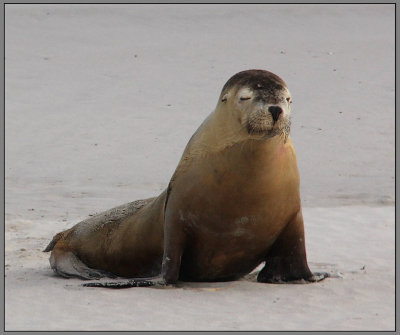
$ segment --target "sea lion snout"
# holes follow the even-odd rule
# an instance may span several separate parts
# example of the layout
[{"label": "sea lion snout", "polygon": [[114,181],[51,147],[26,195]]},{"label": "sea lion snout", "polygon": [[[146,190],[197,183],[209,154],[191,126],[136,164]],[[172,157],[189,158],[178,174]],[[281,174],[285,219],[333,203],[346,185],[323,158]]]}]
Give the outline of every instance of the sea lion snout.
[{"label": "sea lion snout", "polygon": [[281,107],[279,106],[270,106],[268,109],[268,110],[271,114],[274,121],[276,122],[278,119],[280,115],[283,111]]}]

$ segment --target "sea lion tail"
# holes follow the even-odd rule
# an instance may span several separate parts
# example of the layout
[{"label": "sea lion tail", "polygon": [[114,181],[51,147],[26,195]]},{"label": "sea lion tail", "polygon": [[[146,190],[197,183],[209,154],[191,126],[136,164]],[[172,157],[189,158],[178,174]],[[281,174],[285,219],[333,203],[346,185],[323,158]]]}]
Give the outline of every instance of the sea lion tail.
[{"label": "sea lion tail", "polygon": [[60,232],[54,236],[52,240],[43,251],[43,252],[47,252],[51,251],[59,240],[63,237],[64,233],[65,232]]}]

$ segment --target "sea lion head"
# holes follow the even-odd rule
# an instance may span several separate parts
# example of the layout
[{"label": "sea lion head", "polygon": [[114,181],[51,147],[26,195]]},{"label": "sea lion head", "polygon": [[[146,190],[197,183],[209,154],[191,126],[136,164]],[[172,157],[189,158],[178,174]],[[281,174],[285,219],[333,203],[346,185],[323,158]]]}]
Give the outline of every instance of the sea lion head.
[{"label": "sea lion head", "polygon": [[223,113],[231,113],[237,122],[241,132],[251,137],[265,139],[278,135],[283,135],[286,140],[290,130],[290,112],[291,96],[286,84],[280,77],[268,71],[262,70],[248,70],[237,73],[227,81],[222,90],[217,107]]}]

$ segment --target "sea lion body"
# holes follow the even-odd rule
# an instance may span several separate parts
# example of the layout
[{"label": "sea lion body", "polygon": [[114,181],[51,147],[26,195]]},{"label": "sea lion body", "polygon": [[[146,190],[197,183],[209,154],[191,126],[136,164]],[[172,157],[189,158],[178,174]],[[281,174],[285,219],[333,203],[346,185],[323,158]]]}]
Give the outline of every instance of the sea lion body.
[{"label": "sea lion body", "polygon": [[[172,187],[165,214],[167,229],[183,231],[187,238],[181,265],[180,278],[188,280],[199,280],[210,281],[236,279],[248,273],[263,261],[269,249],[287,223],[300,209],[300,199],[298,191],[298,175],[294,152],[290,140],[285,144],[251,141],[237,144],[207,159],[193,160],[193,168],[182,171]],[[274,142],[279,139],[270,139]],[[286,166],[284,170],[279,167]]]},{"label": "sea lion body", "polygon": [[[167,189],[158,197],[124,205],[79,223],[71,229],[56,235],[45,251],[52,251],[50,262],[53,269],[64,277],[77,276],[85,279],[115,276],[147,279],[142,282],[144,287],[156,283],[174,283],[179,280],[202,281],[219,281],[236,279],[248,273],[265,260],[266,264],[257,279],[263,282],[278,282],[303,279],[307,281],[317,280],[307,266],[304,238],[304,230],[299,189],[299,177],[295,151],[289,136],[290,93],[282,79],[272,73],[261,70],[251,70],[238,73],[227,82],[222,91],[216,108],[193,135],[186,148]],[[129,286],[141,286],[134,279]]]},{"label": "sea lion body", "polygon": [[[65,277],[77,276],[86,279],[96,278],[105,276],[140,277],[152,276],[160,272],[163,252],[163,208],[165,201],[166,191],[158,197],[136,201],[120,206],[99,214],[81,222],[69,229],[56,235],[45,251],[52,250],[50,261],[52,268],[59,274]],[[69,271],[63,270],[65,262],[73,264],[74,269]],[[53,250],[51,245],[55,243]]]}]

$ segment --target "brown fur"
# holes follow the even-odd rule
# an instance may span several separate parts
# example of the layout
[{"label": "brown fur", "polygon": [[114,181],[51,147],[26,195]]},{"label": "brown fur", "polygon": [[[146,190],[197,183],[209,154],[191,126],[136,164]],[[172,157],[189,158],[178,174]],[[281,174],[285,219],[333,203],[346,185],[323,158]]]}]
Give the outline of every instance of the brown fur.
[{"label": "brown fur", "polygon": [[[257,279],[263,282],[275,282],[304,279],[310,281],[316,280],[307,265],[304,238],[304,231],[299,190],[299,176],[294,148],[288,135],[289,131],[288,91],[284,82],[274,74],[260,70],[243,71],[232,77],[223,88],[226,99],[219,100],[216,111],[207,118],[190,140],[167,189],[159,197],[145,200],[140,206],[128,204],[91,219],[85,220],[64,233],[57,234],[45,251],[52,250],[52,268],[61,275],[83,273],[82,278],[102,277],[103,272],[125,277],[138,278],[160,276],[146,280],[140,283],[173,283],[179,280],[204,281],[216,281],[236,279],[248,273],[263,261],[267,263]],[[270,104],[279,104],[284,111],[283,116],[274,123],[268,124],[272,128],[256,134],[249,134],[240,122],[246,118],[253,105],[266,110],[260,111],[265,114]],[[252,96],[241,100],[237,95],[241,87],[250,87]]]}]

